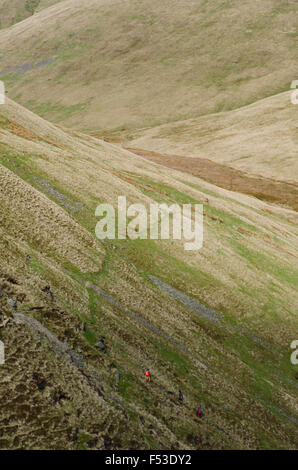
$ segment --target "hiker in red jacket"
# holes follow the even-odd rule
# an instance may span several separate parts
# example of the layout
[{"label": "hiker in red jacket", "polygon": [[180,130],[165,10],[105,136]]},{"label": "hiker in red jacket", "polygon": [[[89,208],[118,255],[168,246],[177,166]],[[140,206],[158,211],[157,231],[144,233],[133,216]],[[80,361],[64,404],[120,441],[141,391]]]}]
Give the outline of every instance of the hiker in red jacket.
[{"label": "hiker in red jacket", "polygon": [[203,408],[200,406],[199,406],[196,412],[197,417],[201,418],[203,415]]},{"label": "hiker in red jacket", "polygon": [[150,382],[151,380],[151,373],[149,369],[147,369],[144,375],[146,376],[147,382]]}]

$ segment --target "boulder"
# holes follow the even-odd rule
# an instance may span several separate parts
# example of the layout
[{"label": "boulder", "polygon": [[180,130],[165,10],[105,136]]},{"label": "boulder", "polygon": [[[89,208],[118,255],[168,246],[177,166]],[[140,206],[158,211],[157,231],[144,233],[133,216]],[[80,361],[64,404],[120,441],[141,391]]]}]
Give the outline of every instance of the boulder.
[{"label": "boulder", "polygon": [[16,301],[10,298],[7,301],[8,306],[13,310],[16,310],[17,309],[17,305]]},{"label": "boulder", "polygon": [[99,340],[95,345],[95,347],[102,351],[102,352],[106,353],[107,349],[104,343],[102,342],[104,341]]}]

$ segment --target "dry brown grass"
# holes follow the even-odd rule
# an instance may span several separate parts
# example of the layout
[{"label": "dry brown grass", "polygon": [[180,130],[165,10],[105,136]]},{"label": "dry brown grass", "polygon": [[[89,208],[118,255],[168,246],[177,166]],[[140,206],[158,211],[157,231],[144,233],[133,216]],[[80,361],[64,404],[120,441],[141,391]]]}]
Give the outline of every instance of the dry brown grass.
[{"label": "dry brown grass", "polygon": [[133,0],[129,2],[88,0],[68,0],[41,11],[23,22],[0,32],[1,71],[31,61],[36,63],[54,56],[56,63],[23,73],[19,71],[4,77],[10,96],[48,119],[80,129],[97,130],[150,127],[160,124],[239,107],[287,89],[297,74],[295,47],[296,29],[295,2],[287,0],[264,0],[256,2],[253,9],[250,0],[224,2],[220,1],[174,0]]},{"label": "dry brown grass", "polygon": [[1,13],[0,28],[6,28],[25,19],[35,13],[45,8],[47,8],[62,0],[0,0],[0,9]]},{"label": "dry brown grass", "polygon": [[233,191],[251,195],[259,199],[280,204],[286,207],[292,208],[297,211],[298,209],[298,185],[295,183],[289,183],[278,180],[260,177],[254,177],[243,172],[222,164],[214,162],[206,158],[201,158],[183,157],[175,155],[163,155],[155,152],[133,148],[126,148],[136,154],[142,156],[148,160],[159,164],[166,167],[185,172],[203,179],[217,186]]},{"label": "dry brown grass", "polygon": [[[272,400],[289,414],[296,415],[293,387],[272,375],[275,370],[292,377],[287,360],[288,348],[297,324],[294,314],[297,303],[294,281],[289,275],[297,268],[295,212],[251,197],[219,188],[191,175],[157,165],[116,146],[76,132],[69,132],[46,122],[9,100],[0,113],[38,138],[31,141],[25,135],[17,135],[8,128],[1,129],[1,281],[4,296],[0,298],[1,310],[10,317],[7,296],[17,300],[19,310],[43,307],[26,314],[35,317],[48,329],[82,350],[86,361],[102,378],[104,397],[95,397],[92,387],[72,369],[66,368],[42,340],[40,345],[25,328],[10,323],[0,332],[8,347],[9,362],[2,372],[2,386],[10,376],[10,397],[6,400],[7,419],[16,424],[21,441],[14,441],[9,429],[2,447],[74,447],[71,434],[77,425],[90,435],[88,447],[97,448],[116,446],[127,448],[218,448],[295,447],[294,423],[271,411],[260,399]],[[124,243],[122,249],[115,243],[103,245],[94,237],[95,218],[94,211],[99,201],[115,203],[118,195],[126,195],[129,202],[151,203],[155,197],[173,201],[182,195],[205,204],[205,239],[202,251],[186,253],[180,241],[136,244]],[[146,273],[152,273],[222,313],[229,327],[226,332],[198,317],[195,313],[158,290],[147,278]],[[32,387],[32,375],[38,369],[49,383],[50,397],[59,386],[72,398],[52,409],[40,393],[35,391],[22,415],[16,417],[14,411],[23,406]],[[85,215],[68,211],[41,191],[45,189],[34,182],[36,174],[73,199],[82,202],[88,210]],[[96,352],[83,335],[76,332],[77,325],[84,318],[95,339],[104,333],[108,349],[107,356]],[[90,289],[91,284],[78,282],[65,271],[64,267],[95,283],[112,295],[123,308],[115,307]],[[274,348],[271,354],[251,339],[230,332],[233,324],[244,326]],[[163,331],[190,351],[185,353],[134,317],[128,315],[127,310]],[[52,415],[66,425],[56,427],[61,444],[52,439],[52,431],[44,431]],[[198,425],[192,411],[199,401],[203,403],[209,420]],[[188,400],[181,411],[170,398],[181,385]],[[119,427],[113,420],[115,411],[111,396],[124,403],[124,412],[115,407],[121,417]],[[143,371],[147,366],[154,370],[154,379],[149,390],[144,382]],[[50,285],[55,297],[54,305],[43,290],[45,285]],[[13,338],[20,343],[24,334],[24,347],[16,351],[12,346]],[[119,389],[114,385],[115,368],[121,371]],[[27,368],[27,361],[34,348],[34,361]],[[18,376],[11,375],[12,364],[17,364]],[[29,418],[33,398],[38,405]],[[65,312],[65,326],[56,310]],[[19,397],[19,383],[25,383],[25,390]],[[273,384],[268,392],[263,377]],[[40,425],[35,415],[40,405]],[[90,407],[95,413],[84,419]],[[129,432],[124,432],[123,423],[129,424]],[[232,412],[228,413],[222,408],[228,404]],[[94,425],[94,415],[99,415],[98,425]],[[7,278],[14,278],[18,284],[10,283]],[[137,443],[135,437],[140,434],[143,438]],[[30,263],[26,259],[27,252],[32,257]],[[114,364],[110,372],[106,371],[109,364]],[[78,380],[78,394],[73,390]]]},{"label": "dry brown grass", "polygon": [[0,177],[1,183],[1,205],[2,221],[1,228],[6,231],[9,235],[21,240],[25,239],[29,243],[33,245],[35,249],[42,252],[54,254],[59,260],[70,263],[78,268],[81,272],[95,272],[100,270],[103,251],[100,251],[91,235],[85,231],[57,205],[50,202],[47,198],[19,179],[12,172],[1,166],[1,173]]},{"label": "dry brown grass", "polygon": [[[211,185],[190,175],[179,173],[149,162],[118,147],[92,138],[73,137],[68,133],[56,128],[23,109],[10,102],[5,108],[6,115],[12,120],[18,113],[21,125],[30,127],[35,134],[55,142],[55,146],[42,141],[32,142],[13,135],[7,130],[2,131],[1,140],[19,152],[33,153],[44,157],[34,159],[34,169],[59,185],[66,193],[70,194],[94,210],[98,201],[117,202],[117,196],[125,194],[129,202],[142,202],[149,205],[154,191],[149,187],[148,196],[143,194],[137,176],[172,186],[183,193],[199,201],[206,201],[206,196],[212,208],[218,210],[221,214],[212,214],[206,204],[205,211],[210,216],[206,221],[205,243],[203,250],[191,255],[183,250],[183,244],[163,242],[164,249],[168,252],[215,277],[227,287],[249,282],[255,283],[255,271],[253,267],[248,273],[246,266],[246,260],[236,254],[232,247],[234,257],[231,259],[231,248],[229,240],[226,236],[229,230],[225,223],[217,225],[216,221],[220,221],[225,213],[255,227],[263,235],[267,234],[268,238],[261,236],[249,237],[243,241],[259,251],[268,251],[279,258],[285,257],[285,261],[289,263],[289,258],[279,248],[279,243],[274,249],[271,243],[272,230],[282,241],[280,245],[293,256],[295,249],[295,230],[293,225],[297,216],[293,211],[277,207],[248,196],[230,192]],[[69,235],[63,235],[64,228],[61,224],[61,245],[53,244],[54,250],[62,250],[65,255],[73,244],[73,239],[68,246]],[[202,294],[208,304],[220,308],[221,303],[218,292],[207,291]],[[78,266],[80,270],[90,257],[82,253]],[[233,308],[233,297],[230,290],[224,301]],[[179,182],[179,180],[198,185],[202,190],[193,188]],[[293,295],[287,296],[285,287],[285,304],[294,301]],[[55,235],[59,224],[51,218]],[[165,191],[162,187],[155,190],[163,198]],[[101,264],[91,261],[90,271]],[[40,217],[31,207],[30,217]],[[44,246],[52,242],[49,235]],[[206,191],[212,191],[215,195],[206,195]],[[78,256],[78,252],[74,248],[73,257]],[[61,143],[67,150],[58,149]],[[270,213],[271,217],[265,216],[265,211]],[[259,279],[260,284],[268,281]],[[229,266],[228,272],[222,266]],[[252,298],[244,302],[253,302]],[[215,256],[216,251],[222,253]],[[34,237],[34,232],[29,236]]]},{"label": "dry brown grass", "polygon": [[[127,3],[113,0],[66,0],[0,32],[1,70],[54,57],[53,64],[9,73],[4,78],[9,94],[53,121],[106,136],[110,142],[54,125],[10,100],[0,110],[0,335],[6,346],[6,364],[0,368],[0,389],[3,414],[0,420],[0,448],[144,448],[159,449],[296,448],[297,410],[295,372],[289,361],[291,340],[297,328],[297,212],[235,191],[233,185],[222,188],[184,170],[182,159],[176,170],[151,162],[120,147],[127,140],[136,147],[189,157],[189,165],[201,159],[226,173],[242,171],[262,182],[264,177],[283,181],[282,188],[294,179],[297,166],[295,121],[297,109],[290,104],[288,93],[281,93],[295,77],[295,3],[284,0],[261,0],[251,9],[251,2],[133,0]],[[116,204],[118,195],[126,195],[129,203],[141,202],[147,206],[154,201],[204,203],[204,244],[200,252],[185,252],[182,241],[99,242],[93,233],[97,221],[93,212],[100,201]],[[160,290],[150,280],[150,273],[221,313],[224,329],[206,319]],[[84,368],[65,361],[62,351],[67,345],[84,359]],[[193,413],[198,403],[205,407],[206,419],[198,422]],[[93,346],[102,335],[108,350],[104,354]],[[14,299],[23,317],[14,316],[7,299]],[[186,404],[180,409],[175,397],[182,386]],[[154,376],[150,386],[145,383],[143,373],[150,366]],[[12,0],[5,21],[13,21],[15,4]],[[39,9],[52,4],[52,0],[40,1]],[[156,125],[181,120],[175,124]]]},{"label": "dry brown grass", "polygon": [[[272,180],[278,180],[297,183],[298,166],[297,149],[298,144],[296,126],[298,107],[293,105],[290,100],[290,93],[286,92],[266,99],[234,111],[219,113],[195,119],[164,125],[151,129],[139,131],[130,135],[127,144],[131,147],[153,151],[167,155],[179,155],[183,157],[192,157],[200,159],[207,159],[217,163],[226,165],[252,176],[266,177]],[[227,185],[231,178],[227,175]]]}]

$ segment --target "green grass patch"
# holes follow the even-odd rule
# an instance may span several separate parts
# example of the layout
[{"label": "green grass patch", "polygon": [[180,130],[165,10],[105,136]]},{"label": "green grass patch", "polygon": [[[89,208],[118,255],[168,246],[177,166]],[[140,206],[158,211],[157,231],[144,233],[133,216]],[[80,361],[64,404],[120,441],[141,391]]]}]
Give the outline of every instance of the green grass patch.
[{"label": "green grass patch", "polygon": [[68,106],[48,101],[43,103],[31,101],[27,101],[26,105],[31,111],[40,116],[58,122],[65,120],[71,117],[78,112],[84,111],[87,105],[87,102],[74,104]]},{"label": "green grass patch", "polygon": [[82,432],[80,433],[79,433],[77,445],[77,450],[88,450],[88,443],[92,437],[88,433]]},{"label": "green grass patch", "polygon": [[32,15],[33,15],[36,9],[39,5],[40,4],[40,0],[26,0],[25,7],[26,10]]},{"label": "green grass patch", "polygon": [[89,208],[76,197],[71,194],[55,181],[51,180],[46,173],[40,171],[35,164],[35,159],[46,159],[41,155],[29,154],[25,153],[21,154],[13,153],[5,146],[0,146],[0,160],[1,164],[9,169],[40,192],[44,193],[47,197],[66,211],[83,227],[95,238],[95,227],[97,221],[94,214],[97,203],[90,202],[94,209]]},{"label": "green grass patch", "polygon": [[10,120],[5,116],[1,114],[0,115],[0,128],[5,129],[10,124]]},{"label": "green grass patch", "polygon": [[[141,189],[143,193],[150,197],[159,203],[165,202],[169,202],[181,204],[202,204],[203,201],[194,198],[168,185],[147,180],[146,179],[137,177],[136,180],[144,185]],[[208,203],[204,203],[204,209],[207,214],[214,216],[222,220],[224,225],[223,230],[224,230],[228,227],[236,227],[240,226],[250,231],[257,233],[261,231],[257,227],[243,220],[236,216],[213,207]],[[203,189],[196,185],[188,184],[192,187],[201,191]],[[217,197],[219,197],[211,191],[205,191],[207,194]],[[156,192],[153,192],[155,188]]]},{"label": "green grass patch", "polygon": [[230,242],[240,256],[247,260],[249,264],[263,272],[272,276],[280,281],[289,285],[298,291],[298,279],[297,272],[295,271],[284,263],[281,264],[280,260],[274,257],[270,258],[265,254],[252,249],[242,244],[235,240],[230,239]]}]

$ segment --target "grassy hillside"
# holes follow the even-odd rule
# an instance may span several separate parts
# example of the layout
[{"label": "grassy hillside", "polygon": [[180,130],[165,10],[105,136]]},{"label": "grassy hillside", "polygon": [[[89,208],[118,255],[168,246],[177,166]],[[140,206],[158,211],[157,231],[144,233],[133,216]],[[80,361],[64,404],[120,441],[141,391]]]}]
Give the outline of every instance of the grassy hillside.
[{"label": "grassy hillside", "polygon": [[31,16],[41,10],[49,7],[62,0],[0,0],[0,29],[9,27],[14,24],[19,22]]},{"label": "grassy hillside", "polygon": [[255,3],[252,9],[250,0],[237,1],[233,0],[151,0],[133,0],[120,2],[115,0],[68,0],[43,10],[9,29],[0,31],[0,79],[5,81],[10,97],[49,120],[82,130],[101,130],[141,128],[237,108],[289,89],[290,84],[297,76],[296,46],[297,42],[296,2],[285,0],[262,0]]},{"label": "grassy hillside", "polygon": [[[2,406],[0,448],[149,448],[154,449],[295,448],[297,421],[297,372],[290,362],[290,345],[297,327],[297,258],[294,250],[297,239],[297,213],[248,196],[221,189],[193,176],[159,166],[114,145],[74,131],[68,131],[47,122],[9,100],[1,109],[0,126],[0,312],[0,338],[6,345],[6,364],[0,367],[0,383]],[[129,202],[141,202],[148,206],[152,201],[185,203],[204,202],[204,246],[199,252],[187,252],[180,241],[113,241],[102,243],[95,238],[95,209],[99,202],[116,202],[118,195],[126,195]],[[194,410],[201,403],[206,413],[202,421],[195,419]],[[149,387],[144,381],[144,369],[151,367],[153,380]],[[185,393],[185,406],[176,404],[179,387]],[[100,349],[94,346],[100,338],[103,343]]]},{"label": "grassy hillside", "polygon": [[298,141],[296,129],[296,124],[298,116],[298,107],[291,104],[289,91],[257,102],[248,106],[228,112],[223,112],[194,119],[167,124],[150,129],[143,129],[130,133],[122,135],[122,143],[133,148],[149,150],[167,155],[178,155],[182,157],[188,157],[207,158],[214,162],[226,165],[249,174],[293,183],[297,183],[298,166],[297,153]]}]

